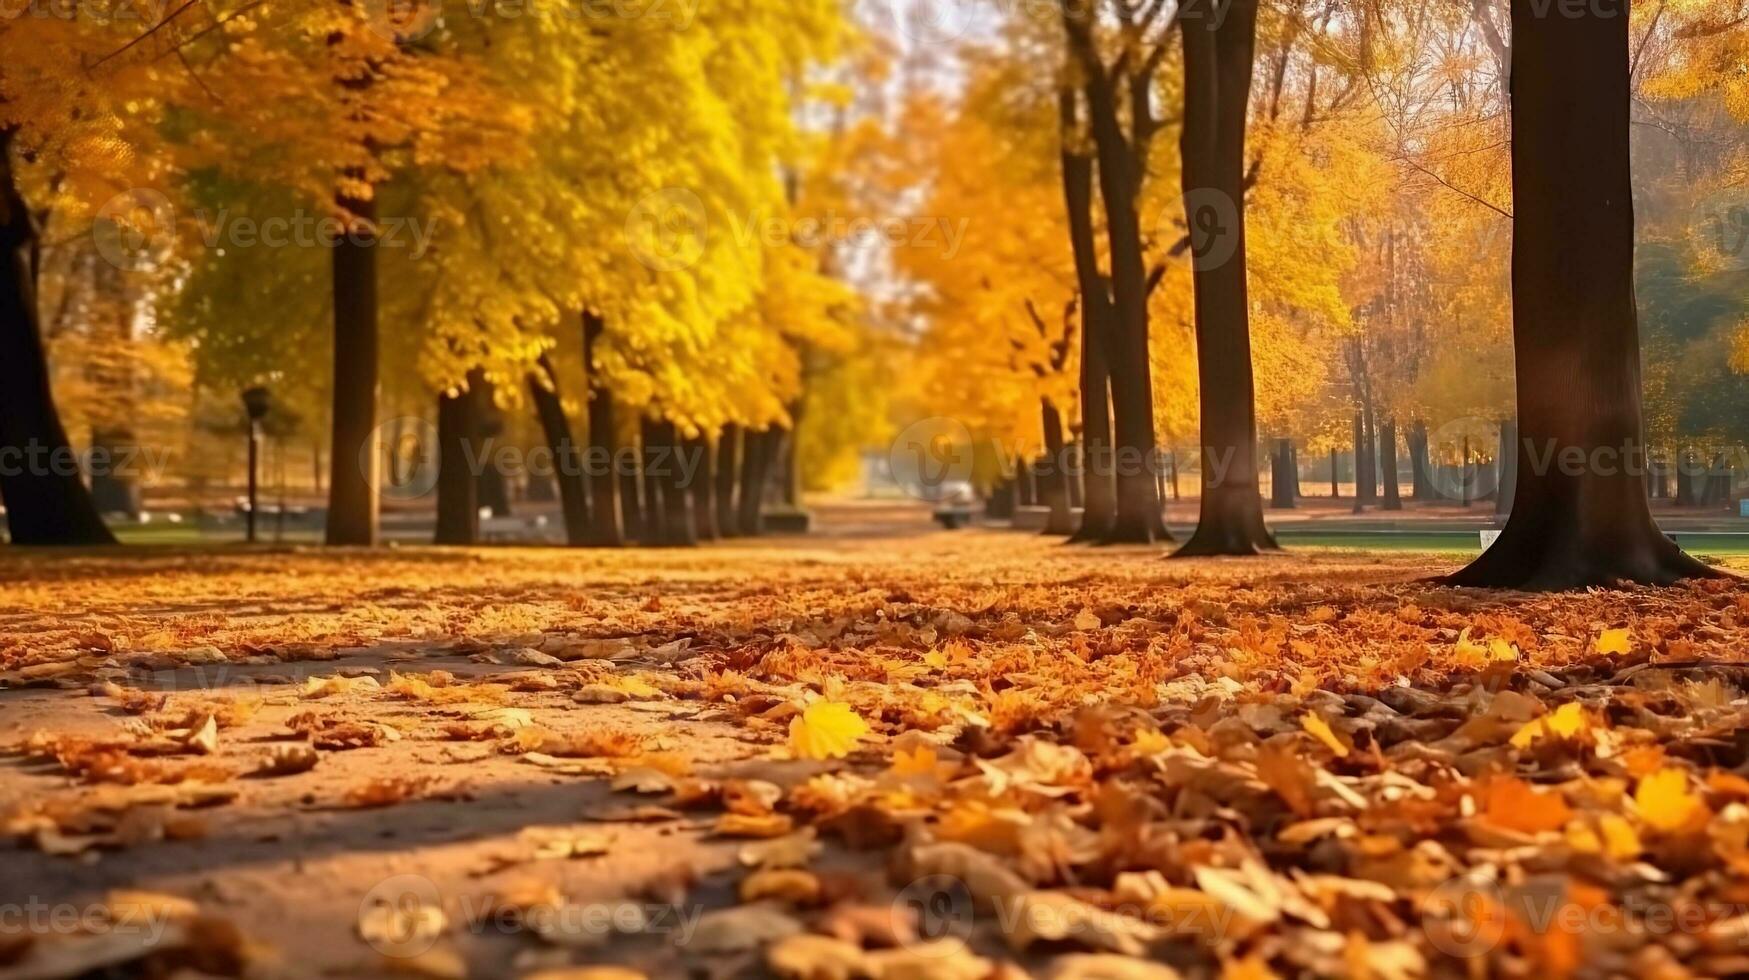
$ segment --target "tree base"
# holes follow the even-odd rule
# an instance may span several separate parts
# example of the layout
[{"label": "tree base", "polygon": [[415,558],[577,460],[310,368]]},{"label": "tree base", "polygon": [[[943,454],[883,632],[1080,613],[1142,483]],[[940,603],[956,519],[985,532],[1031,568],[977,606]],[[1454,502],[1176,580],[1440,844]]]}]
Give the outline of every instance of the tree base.
[{"label": "tree base", "polygon": [[1175,540],[1159,521],[1150,521],[1145,517],[1127,520],[1120,517],[1114,521],[1106,533],[1099,537],[1096,543],[1102,546],[1170,544]]},{"label": "tree base", "polygon": [[1276,553],[1282,550],[1268,529],[1262,515],[1261,500],[1253,487],[1241,487],[1231,490],[1205,490],[1201,519],[1191,539],[1173,554],[1172,558],[1215,557],[1252,557]]},{"label": "tree base", "polygon": [[1531,592],[1562,592],[1598,587],[1615,588],[1623,585],[1670,586],[1686,580],[1729,578],[1729,574],[1693,558],[1667,537],[1653,530],[1642,541],[1629,545],[1586,546],[1582,543],[1557,541],[1542,527],[1534,527],[1524,522],[1516,534],[1511,525],[1493,547],[1465,569],[1439,580],[1441,584],[1466,588],[1508,589]]}]

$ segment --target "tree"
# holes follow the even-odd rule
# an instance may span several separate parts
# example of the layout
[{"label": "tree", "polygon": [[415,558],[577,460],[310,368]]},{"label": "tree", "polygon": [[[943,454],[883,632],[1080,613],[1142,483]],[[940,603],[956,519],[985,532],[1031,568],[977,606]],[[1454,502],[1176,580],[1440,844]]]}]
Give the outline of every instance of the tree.
[{"label": "tree", "polygon": [[1203,453],[1201,515],[1196,532],[1177,556],[1254,555],[1278,548],[1264,522],[1257,461],[1257,438],[1245,226],[1245,142],[1253,71],[1257,0],[1231,0],[1217,28],[1212,18],[1179,16],[1184,52],[1183,184],[1195,267],[1196,334],[1202,398]]},{"label": "tree", "polygon": [[1112,6],[1122,53],[1110,60],[1100,53],[1098,5],[1064,1],[1062,19],[1072,65],[1085,95],[1088,127],[1096,150],[1098,184],[1103,205],[1110,270],[1113,317],[1107,349],[1114,413],[1116,505],[1107,542],[1149,543],[1170,538],[1163,521],[1154,467],[1157,453],[1148,306],[1152,290],[1140,213],[1148,173],[1152,142],[1163,123],[1154,109],[1154,78],[1169,48],[1169,36],[1151,36],[1163,5],[1116,0]]},{"label": "tree", "polygon": [[0,129],[0,502],[5,503],[9,536],[14,545],[86,545],[115,543],[80,476],[73,453],[50,390],[50,378],[35,301],[35,230],[17,183],[11,157],[15,128]]},{"label": "tree", "polygon": [[1534,0],[1514,0],[1512,12],[1513,309],[1519,404],[1518,483],[1515,509],[1499,541],[1472,565],[1450,578],[1452,585],[1558,590],[1629,583],[1662,584],[1717,574],[1681,551],[1653,522],[1646,494],[1638,316],[1634,288],[1634,214],[1630,161],[1629,3],[1625,0],[1606,0],[1550,17]]}]

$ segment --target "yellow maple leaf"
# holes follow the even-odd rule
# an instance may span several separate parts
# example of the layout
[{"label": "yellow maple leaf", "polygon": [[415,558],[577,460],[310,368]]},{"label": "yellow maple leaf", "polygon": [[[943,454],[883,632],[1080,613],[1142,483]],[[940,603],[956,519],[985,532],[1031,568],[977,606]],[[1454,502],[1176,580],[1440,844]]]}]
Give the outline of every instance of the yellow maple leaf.
[{"label": "yellow maple leaf", "polygon": [[1632,860],[1640,855],[1643,849],[1639,836],[1629,821],[1616,814],[1603,814],[1593,823],[1577,819],[1568,826],[1566,834],[1569,845],[1582,854],[1603,855],[1618,861]]},{"label": "yellow maple leaf", "polygon": [[1579,740],[1589,735],[1593,723],[1580,702],[1570,702],[1561,706],[1550,714],[1524,725],[1510,740],[1514,747],[1522,749],[1527,748],[1536,741],[1544,738],[1569,741]]},{"label": "yellow maple leaf", "polygon": [[1314,713],[1308,712],[1300,718],[1302,727],[1333,751],[1338,758],[1346,758],[1352,750],[1333,730],[1323,718]]},{"label": "yellow maple leaf", "polygon": [[1520,657],[1520,651],[1516,645],[1498,637],[1490,641],[1485,645],[1470,638],[1470,628],[1466,628],[1460,633],[1453,652],[1462,666],[1482,668],[1498,664],[1516,662]]},{"label": "yellow maple leaf", "polygon": [[847,705],[841,702],[827,700],[815,702],[790,721],[789,744],[792,751],[799,758],[818,760],[842,758],[848,755],[855,745],[868,735],[868,724]]},{"label": "yellow maple leaf", "polygon": [[1711,813],[1698,794],[1692,790],[1687,774],[1679,768],[1667,767],[1642,778],[1636,790],[1635,800],[1641,819],[1648,825],[1660,831],[1671,833],[1694,829],[1705,822]]},{"label": "yellow maple leaf", "polygon": [[1603,655],[1627,655],[1633,652],[1633,640],[1631,630],[1627,628],[1605,629],[1597,638],[1595,648],[1597,653]]}]

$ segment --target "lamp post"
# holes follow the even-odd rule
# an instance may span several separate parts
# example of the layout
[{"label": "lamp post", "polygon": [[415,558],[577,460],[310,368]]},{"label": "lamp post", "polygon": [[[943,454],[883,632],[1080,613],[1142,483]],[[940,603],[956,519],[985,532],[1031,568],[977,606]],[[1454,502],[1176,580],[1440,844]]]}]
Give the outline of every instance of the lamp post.
[{"label": "lamp post", "polygon": [[257,542],[258,490],[258,469],[262,422],[270,407],[270,395],[265,387],[255,386],[245,390],[241,395],[249,419],[248,446],[248,509],[246,517],[246,541],[252,545]]}]

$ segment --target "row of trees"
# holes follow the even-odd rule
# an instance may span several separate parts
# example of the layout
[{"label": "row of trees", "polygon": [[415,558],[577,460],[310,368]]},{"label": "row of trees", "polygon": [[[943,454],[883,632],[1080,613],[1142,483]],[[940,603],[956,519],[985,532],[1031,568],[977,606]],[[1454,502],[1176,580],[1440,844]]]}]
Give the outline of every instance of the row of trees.
[{"label": "row of trees", "polygon": [[[288,414],[327,424],[328,542],[366,546],[378,540],[384,404],[425,404],[453,450],[490,410],[531,404],[554,453],[690,450],[706,454],[726,485],[765,486],[770,469],[799,472],[798,419],[836,395],[815,385],[867,348],[860,300],[833,270],[835,244],[788,233],[844,196],[833,160],[845,131],[817,121],[850,111],[832,75],[849,55],[850,26],[835,0],[768,0],[732,5],[393,5],[324,0],[269,4],[205,0],[141,17],[133,5],[94,3],[0,24],[9,57],[0,66],[0,203],[7,259],[0,284],[0,448],[72,455],[49,382],[42,296],[69,294],[70,253],[96,251],[123,270],[120,319],[185,352],[201,389],[226,393],[265,382]],[[679,510],[685,494],[648,478],[635,502],[612,480],[587,481],[561,477],[569,540],[604,545],[624,541],[628,519],[665,542],[690,541],[709,505]],[[80,544],[112,541],[76,470],[8,465],[0,485],[15,543]],[[477,509],[453,453],[439,482],[442,540],[471,541]],[[312,229],[309,239],[276,245],[259,233],[277,221]],[[89,312],[78,304],[47,314],[77,320]]]},{"label": "row of trees", "polygon": [[[1740,4],[1603,3],[1572,11],[1529,2],[1336,5],[1286,0],[1170,4],[1111,0],[1061,6],[1059,18],[1014,17],[998,41],[970,46],[967,85],[954,106],[925,110],[951,118],[955,149],[990,140],[981,187],[955,186],[964,157],[943,155],[934,208],[968,197],[1007,202],[1043,200],[1018,193],[1060,180],[1056,242],[1010,281],[993,286],[927,260],[913,269],[930,286],[924,349],[944,380],[972,357],[1011,379],[995,392],[939,387],[986,436],[1025,448],[1051,442],[1047,405],[1074,421],[1095,473],[1106,441],[1130,459],[1148,459],[1157,432],[1181,443],[1197,427],[1204,454],[1201,524],[1180,554],[1254,554],[1274,548],[1262,516],[1257,436],[1316,431],[1324,443],[1348,442],[1347,423],[1358,412],[1357,443],[1397,442],[1396,418],[1514,417],[1519,491],[1514,521],[1501,544],[1460,582],[1563,587],[1627,579],[1662,582],[1704,571],[1669,545],[1648,516],[1645,482],[1632,466],[1548,467],[1547,444],[1586,458],[1644,450],[1630,122],[1642,123],[1652,232],[1691,241],[1689,267],[1640,268],[1641,276],[1678,277],[1647,315],[1690,332],[1704,314],[1730,344],[1740,295],[1702,314],[1687,295],[1700,257],[1687,227],[1696,193],[1716,192],[1742,160],[1717,138],[1740,130],[1732,60],[1744,45]],[[1154,475],[1123,466],[1115,488],[1088,485],[1081,539],[1146,542],[1161,535]],[[1081,314],[1064,326],[1077,353],[1053,376],[1027,339],[979,354],[954,321],[1006,324],[999,334],[1024,339],[1060,304]],[[1689,206],[1681,219],[1656,159],[1684,153]],[[1653,394],[1704,390],[1696,379],[1669,371]],[[1155,143],[1175,128],[1180,152],[1160,153]],[[1018,81],[1023,63],[1063,66]],[[1670,433],[1679,422],[1654,414],[1653,430]]]}]

